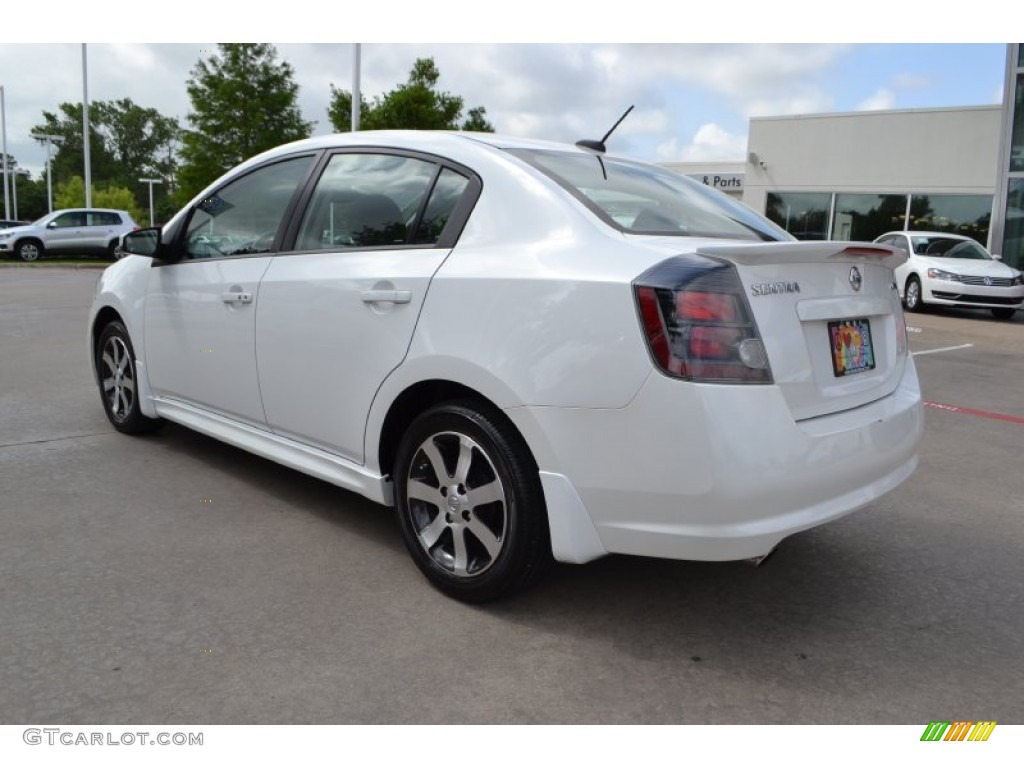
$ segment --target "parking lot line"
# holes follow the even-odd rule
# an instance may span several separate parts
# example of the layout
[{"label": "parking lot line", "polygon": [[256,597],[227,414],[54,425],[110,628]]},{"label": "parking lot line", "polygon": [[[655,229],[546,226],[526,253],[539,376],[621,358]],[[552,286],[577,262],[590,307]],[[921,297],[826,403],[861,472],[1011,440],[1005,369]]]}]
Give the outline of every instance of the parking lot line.
[{"label": "parking lot line", "polygon": [[968,348],[974,345],[970,343],[966,343],[966,344],[923,350],[911,353],[913,357],[921,355]]},{"label": "parking lot line", "polygon": [[1020,424],[1024,424],[1024,417],[1019,417],[982,410],[940,403],[927,400],[923,402],[925,406],[945,411],[970,415],[1013,423]]}]

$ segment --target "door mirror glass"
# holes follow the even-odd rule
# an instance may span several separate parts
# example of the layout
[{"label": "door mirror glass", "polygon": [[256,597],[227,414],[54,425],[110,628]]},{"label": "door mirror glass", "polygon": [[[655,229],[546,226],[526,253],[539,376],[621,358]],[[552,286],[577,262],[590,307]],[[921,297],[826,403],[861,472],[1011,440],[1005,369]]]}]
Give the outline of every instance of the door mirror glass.
[{"label": "door mirror glass", "polygon": [[122,242],[122,249],[127,253],[156,259],[160,250],[160,238],[161,232],[160,228],[146,228],[129,233],[124,236]]}]

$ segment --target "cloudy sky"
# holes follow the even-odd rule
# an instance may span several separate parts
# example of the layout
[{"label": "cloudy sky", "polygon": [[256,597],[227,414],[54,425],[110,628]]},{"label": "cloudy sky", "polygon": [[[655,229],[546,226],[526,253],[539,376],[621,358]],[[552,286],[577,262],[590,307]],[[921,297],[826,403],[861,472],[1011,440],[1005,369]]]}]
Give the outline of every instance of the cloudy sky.
[{"label": "cloudy sky", "polygon": [[[503,133],[566,141],[600,137],[631,103],[637,106],[610,141],[614,151],[656,161],[740,160],[744,157],[748,120],[753,116],[816,112],[990,104],[1000,101],[1006,46],[998,43],[914,44],[797,43],[517,43],[497,41],[484,43],[367,42],[362,44],[362,90],[365,97],[381,93],[404,81],[416,57],[433,57],[441,73],[441,88],[464,97],[467,107],[483,105],[491,122]],[[112,35],[89,29],[62,28],[57,36],[66,42],[5,43],[0,48],[0,85],[5,86],[8,152],[37,176],[45,160],[43,148],[27,136],[45,110],[56,111],[58,103],[82,99],[81,38],[88,39],[89,100],[128,98],[186,122],[191,107],[185,87],[191,68],[217,44],[209,41],[183,42],[100,43]],[[330,132],[326,111],[331,83],[351,89],[354,47],[351,43],[275,42],[280,57],[292,64],[300,89],[300,105],[305,118],[317,122],[316,133]],[[215,17],[174,32],[174,36],[232,28]],[[285,25],[277,30],[285,41],[319,36],[306,28]],[[437,37],[436,31],[409,27],[396,31],[393,40]],[[241,30],[232,38],[275,40],[272,30]],[[622,27],[622,40],[636,36],[635,28]],[[377,35],[364,30],[363,39],[372,41]],[[473,36],[448,34],[446,41]]]}]

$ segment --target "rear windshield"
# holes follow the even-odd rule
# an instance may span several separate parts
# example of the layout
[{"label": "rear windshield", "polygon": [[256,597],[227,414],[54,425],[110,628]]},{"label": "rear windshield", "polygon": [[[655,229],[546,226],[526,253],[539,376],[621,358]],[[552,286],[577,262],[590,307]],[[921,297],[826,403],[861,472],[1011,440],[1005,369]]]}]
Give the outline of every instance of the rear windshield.
[{"label": "rear windshield", "polygon": [[658,167],[584,153],[515,149],[509,151],[546,174],[582,202],[609,225],[630,234],[706,237],[748,240],[792,240],[791,236],[744,205],[691,179]]}]

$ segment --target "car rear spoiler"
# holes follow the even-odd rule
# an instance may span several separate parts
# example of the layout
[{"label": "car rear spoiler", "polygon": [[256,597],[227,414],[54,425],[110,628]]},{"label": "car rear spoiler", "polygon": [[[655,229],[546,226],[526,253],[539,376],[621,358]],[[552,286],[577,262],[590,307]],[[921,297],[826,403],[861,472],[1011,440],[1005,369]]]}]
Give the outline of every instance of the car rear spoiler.
[{"label": "car rear spoiler", "polygon": [[846,262],[881,263],[893,270],[908,260],[905,251],[887,245],[848,241],[788,241],[783,242],[736,245],[712,245],[700,247],[697,252],[702,255],[724,259],[747,266],[755,266],[769,264],[806,263],[838,261]]}]

